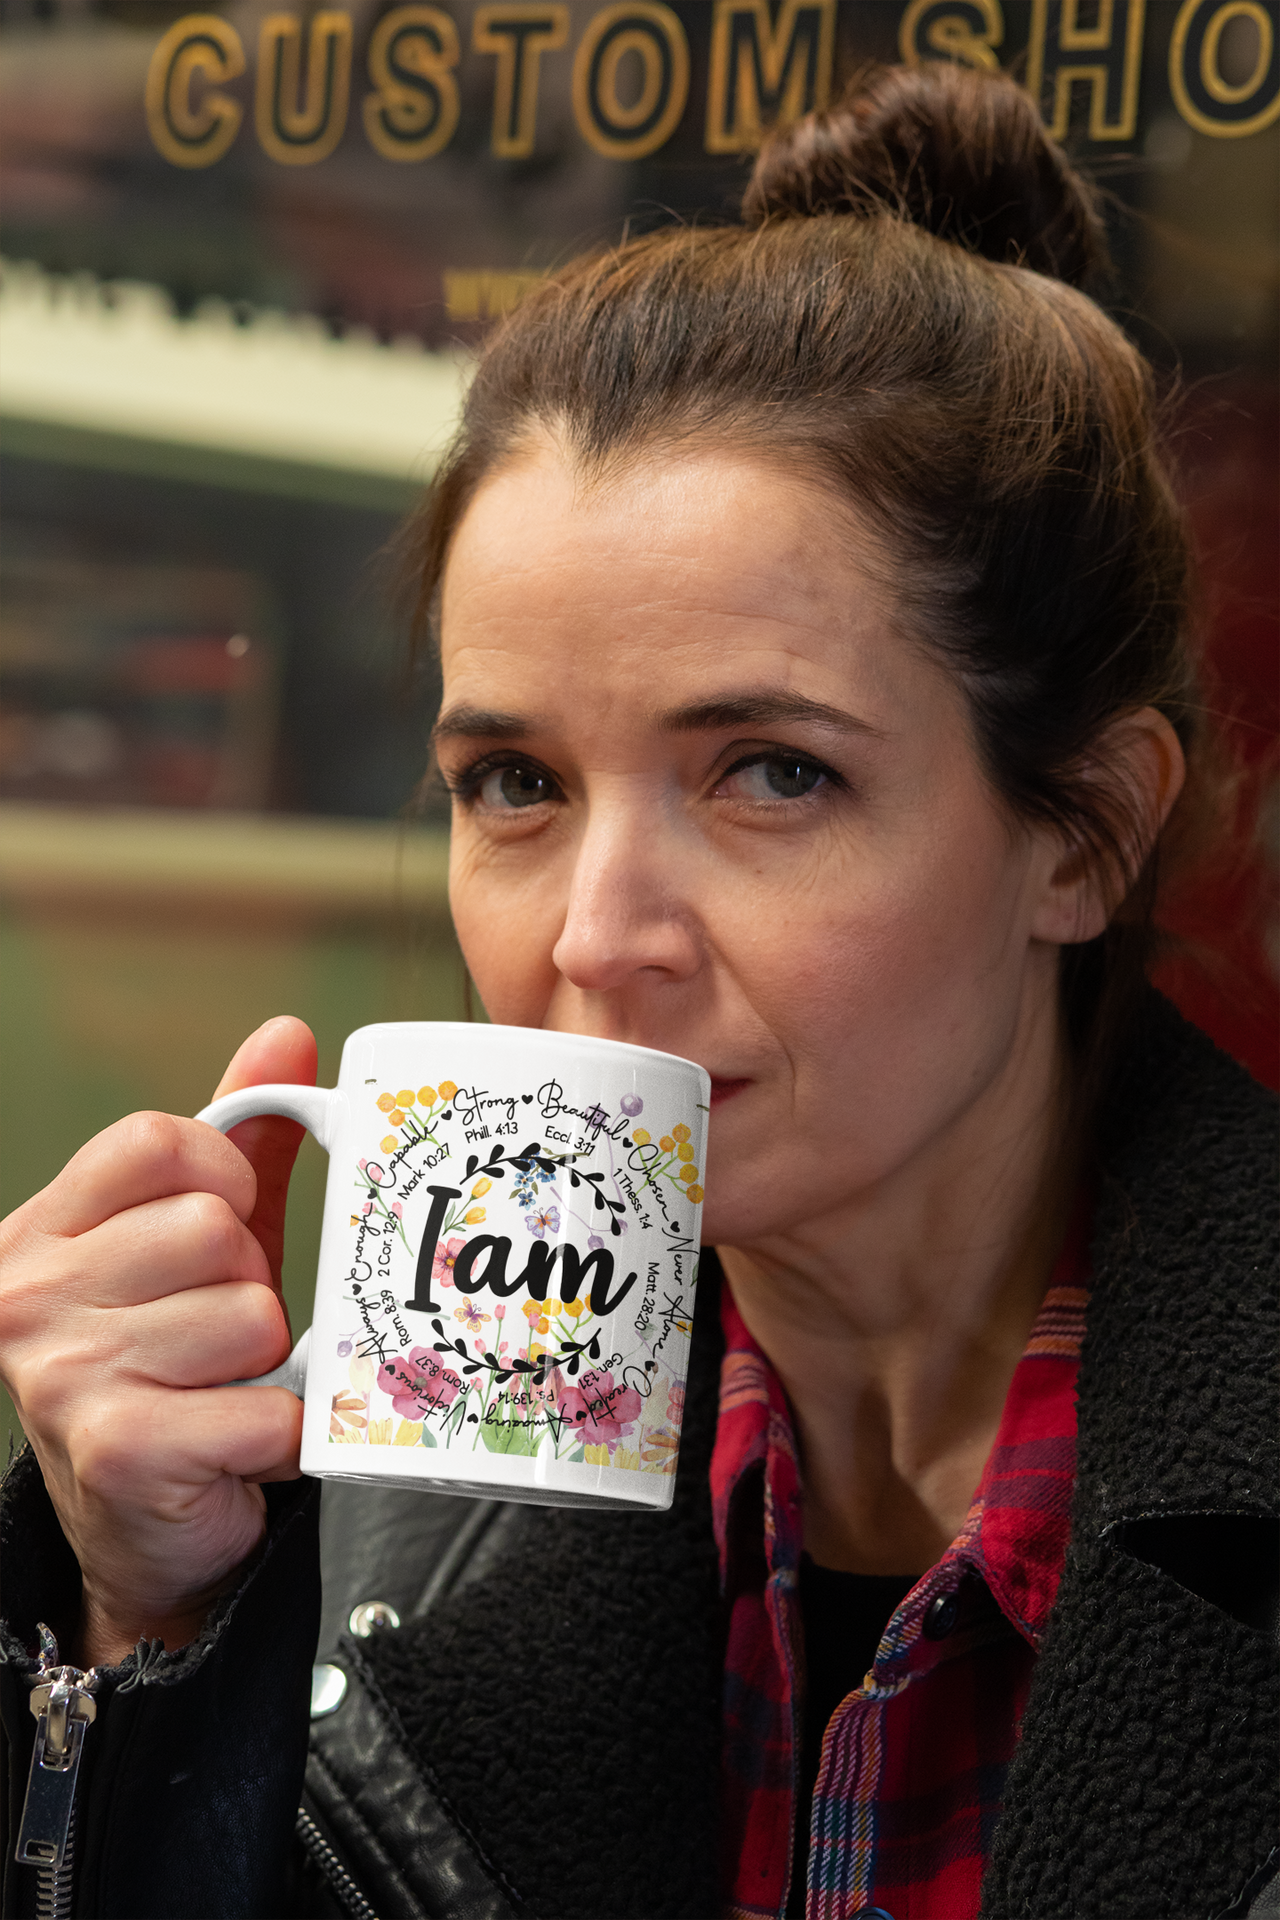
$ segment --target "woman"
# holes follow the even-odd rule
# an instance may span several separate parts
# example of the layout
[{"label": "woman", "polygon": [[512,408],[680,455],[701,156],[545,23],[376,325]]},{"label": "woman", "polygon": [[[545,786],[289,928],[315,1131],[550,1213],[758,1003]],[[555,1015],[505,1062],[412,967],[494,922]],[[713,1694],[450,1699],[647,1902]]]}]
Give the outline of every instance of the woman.
[{"label": "woman", "polygon": [[[1268,1397],[1271,1102],[1142,984],[1156,880],[1195,800],[1201,747],[1185,639],[1185,541],[1154,447],[1146,369],[1079,285],[1105,265],[1094,206],[1012,83],[936,67],[874,75],[836,112],[776,138],[756,168],[740,229],[657,234],[553,277],[499,333],[478,370],[463,432],[413,535],[424,625],[437,630],[445,679],[435,747],[454,802],[452,906],[466,960],[493,1019],[648,1043],[704,1062],[714,1098],[699,1312],[676,1508],[664,1518],[586,1515],[350,1489],[324,1501],[323,1714],[313,1722],[299,1843],[308,1671],[317,1639],[316,1490],[294,1480],[300,1409],[286,1392],[205,1388],[276,1365],[288,1346],[276,1275],[292,1130],[263,1120],[225,1141],[197,1123],[143,1115],[107,1131],[7,1224],[1,1291],[5,1375],[34,1445],[7,1482],[8,1730],[23,1769],[37,1618],[106,1670],[81,1787],[78,1913],[659,1916],[1130,1917],[1271,1912],[1275,1412]],[[282,1019],[245,1042],[222,1087],[313,1075],[311,1036]],[[11,1911],[34,1896],[12,1866]]]}]

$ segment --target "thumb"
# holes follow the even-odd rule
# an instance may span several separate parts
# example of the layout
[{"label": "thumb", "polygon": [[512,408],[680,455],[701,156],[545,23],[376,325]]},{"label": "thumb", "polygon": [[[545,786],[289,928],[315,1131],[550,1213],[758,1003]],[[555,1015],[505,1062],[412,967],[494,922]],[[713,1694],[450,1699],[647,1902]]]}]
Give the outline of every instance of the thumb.
[{"label": "thumb", "polygon": [[[279,1292],[283,1250],[285,1211],[289,1179],[305,1129],[295,1122],[278,1116],[263,1116],[239,1123],[227,1135],[253,1166],[257,1181],[256,1202],[248,1224],[267,1256],[275,1286]],[[249,1036],[235,1054],[218,1085],[215,1097],[247,1087],[267,1083],[315,1085],[317,1073],[317,1048],[313,1034],[301,1019],[278,1015]]]}]

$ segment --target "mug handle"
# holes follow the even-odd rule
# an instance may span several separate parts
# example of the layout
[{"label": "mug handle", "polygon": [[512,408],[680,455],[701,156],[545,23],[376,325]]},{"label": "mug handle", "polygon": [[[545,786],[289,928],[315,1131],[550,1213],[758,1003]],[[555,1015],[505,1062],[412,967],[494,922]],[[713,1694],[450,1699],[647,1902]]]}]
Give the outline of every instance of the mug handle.
[{"label": "mug handle", "polygon": [[[225,1134],[232,1127],[249,1118],[271,1115],[290,1118],[303,1125],[326,1151],[330,1151],[338,1128],[340,1101],[336,1090],[282,1083],[267,1083],[240,1089],[214,1101],[195,1116]],[[287,1360],[274,1370],[257,1378],[227,1383],[238,1385],[280,1385],[300,1398],[304,1398],[310,1338],[310,1328],[300,1338]]]}]

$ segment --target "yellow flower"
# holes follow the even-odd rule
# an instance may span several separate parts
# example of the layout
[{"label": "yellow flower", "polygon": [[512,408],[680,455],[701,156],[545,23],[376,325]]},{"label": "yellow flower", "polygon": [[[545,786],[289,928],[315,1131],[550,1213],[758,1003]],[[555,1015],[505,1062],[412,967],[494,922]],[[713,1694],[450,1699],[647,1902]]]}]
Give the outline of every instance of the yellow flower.
[{"label": "yellow flower", "polygon": [[398,1107],[391,1110],[387,1117],[390,1125],[394,1127],[400,1127],[404,1122],[406,1116],[404,1112]]},{"label": "yellow flower", "polygon": [[672,1137],[668,1135],[661,1136],[659,1144],[662,1151],[670,1153],[674,1149],[675,1143]]},{"label": "yellow flower", "polygon": [[377,1420],[370,1421],[367,1432],[368,1444],[379,1446],[392,1445],[393,1420],[388,1416]]},{"label": "yellow flower", "polygon": [[380,1144],[381,1151],[385,1153],[391,1153],[395,1151],[400,1144],[394,1135],[388,1135],[383,1138]]},{"label": "yellow flower", "polygon": [[472,1198],[480,1198],[491,1189],[492,1181],[486,1177],[481,1177],[472,1188]]},{"label": "yellow flower", "polygon": [[357,1226],[359,1223],[360,1216],[356,1215],[350,1215],[350,1226]]},{"label": "yellow flower", "polygon": [[688,1142],[690,1138],[690,1131],[688,1127],[682,1124],[672,1128],[672,1137],[678,1142]]},{"label": "yellow flower", "polygon": [[392,1444],[396,1446],[415,1446],[420,1442],[423,1422],[413,1422],[406,1420],[401,1420],[396,1430]]},{"label": "yellow flower", "polygon": [[484,1221],[486,1217],[486,1210],[482,1207],[470,1209],[464,1217],[464,1224],[475,1225]]},{"label": "yellow flower", "polygon": [[704,1190],[701,1185],[694,1183],[688,1185],[686,1189],[688,1197],[693,1204],[700,1204],[704,1198]]},{"label": "yellow flower", "polygon": [[690,1184],[694,1183],[698,1180],[699,1170],[692,1162],[682,1162],[677,1169],[677,1177]]},{"label": "yellow flower", "polygon": [[635,1144],[640,1145],[648,1144],[651,1140],[651,1136],[648,1130],[642,1127],[636,1129],[633,1133],[632,1137]]},{"label": "yellow flower", "polygon": [[378,1099],[376,1104],[379,1110],[385,1113],[389,1113],[396,1104],[394,1097],[389,1093],[383,1093]]},{"label": "yellow flower", "polygon": [[694,1150],[692,1146],[683,1141],[677,1146],[677,1152],[678,1158],[682,1161],[692,1161],[694,1157]]},{"label": "yellow flower", "polygon": [[430,1108],[435,1104],[438,1097],[436,1090],[428,1085],[419,1089],[418,1098],[421,1105],[425,1108]]},{"label": "yellow flower", "polygon": [[452,1099],[457,1092],[457,1084],[449,1080],[441,1080],[438,1092],[441,1098],[447,1101]]},{"label": "yellow flower", "polygon": [[349,1361],[348,1376],[351,1385],[358,1393],[367,1393],[372,1386],[376,1371],[372,1359],[366,1355],[358,1354]]},{"label": "yellow flower", "polygon": [[609,1466],[609,1452],[606,1444],[585,1444],[584,1449],[584,1461],[588,1464],[602,1466]]},{"label": "yellow flower", "polygon": [[632,1470],[641,1470],[641,1459],[639,1451],[618,1447],[615,1452],[612,1464],[618,1468]]},{"label": "yellow flower", "polygon": [[521,1310],[525,1316],[532,1322],[540,1318],[543,1312],[543,1306],[541,1302],[534,1300],[529,1300],[524,1303]]},{"label": "yellow flower", "polygon": [[564,1310],[571,1316],[576,1319],[586,1310],[584,1302],[579,1299],[576,1299],[565,1304]]},{"label": "yellow flower", "polygon": [[549,1315],[557,1316],[563,1311],[563,1303],[558,1299],[551,1299],[546,1302],[544,1310]]},{"label": "yellow flower", "polygon": [[[531,1341],[528,1355],[530,1362],[535,1362],[546,1353],[547,1349],[535,1341]],[[538,1331],[546,1331],[546,1326],[544,1321],[539,1327]]]},{"label": "yellow flower", "polygon": [[415,1096],[412,1089],[404,1089],[397,1092],[396,1103],[400,1108],[409,1108],[415,1104]]}]

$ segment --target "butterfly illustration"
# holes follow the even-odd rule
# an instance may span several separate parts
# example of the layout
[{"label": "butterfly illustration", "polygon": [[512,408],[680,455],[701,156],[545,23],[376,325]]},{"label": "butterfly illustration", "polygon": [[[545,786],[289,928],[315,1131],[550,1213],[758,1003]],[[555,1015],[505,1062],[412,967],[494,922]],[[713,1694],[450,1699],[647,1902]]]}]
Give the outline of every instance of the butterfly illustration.
[{"label": "butterfly illustration", "polygon": [[454,1317],[471,1331],[491,1319],[489,1314],[480,1312],[473,1302],[467,1301],[460,1307],[454,1310]]},{"label": "butterfly illustration", "polygon": [[556,1233],[560,1226],[560,1216],[558,1208],[554,1205],[548,1207],[543,1211],[534,1211],[525,1215],[525,1223],[532,1235],[543,1240],[548,1232]]}]

